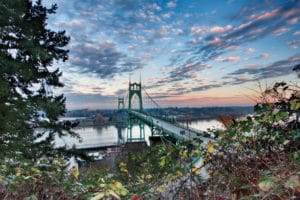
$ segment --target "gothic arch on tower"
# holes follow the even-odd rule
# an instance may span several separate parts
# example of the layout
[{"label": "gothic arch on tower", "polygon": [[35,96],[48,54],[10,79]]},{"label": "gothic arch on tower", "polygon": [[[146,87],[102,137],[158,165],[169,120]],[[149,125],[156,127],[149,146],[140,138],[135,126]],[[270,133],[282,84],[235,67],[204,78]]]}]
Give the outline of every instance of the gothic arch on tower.
[{"label": "gothic arch on tower", "polygon": [[132,97],[135,95],[137,95],[139,100],[139,106],[141,112],[143,110],[142,97],[142,90],[141,92],[142,88],[141,83],[133,83],[129,82],[129,94],[128,109],[131,110],[132,108]]}]

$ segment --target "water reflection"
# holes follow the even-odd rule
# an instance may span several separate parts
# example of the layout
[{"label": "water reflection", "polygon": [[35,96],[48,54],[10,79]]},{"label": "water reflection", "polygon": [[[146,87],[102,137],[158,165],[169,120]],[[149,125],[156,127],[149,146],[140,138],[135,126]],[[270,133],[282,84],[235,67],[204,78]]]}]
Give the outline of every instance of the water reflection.
[{"label": "water reflection", "polygon": [[[81,127],[74,129],[80,135],[82,139],[81,144],[76,138],[65,137],[61,139],[57,139],[59,144],[66,144],[71,148],[74,144],[78,148],[98,147],[103,146],[108,146],[124,144],[126,142],[128,131],[127,127],[121,126],[109,125],[111,126],[97,127]],[[196,129],[205,131],[209,128],[223,129],[223,127],[221,123],[216,120],[202,120],[200,121],[194,121],[189,124],[189,127]],[[145,131],[145,140],[149,146],[149,137],[151,134],[151,130],[149,126],[145,125],[144,129]],[[138,125],[134,125],[132,129],[133,137],[139,137],[140,129]]]}]

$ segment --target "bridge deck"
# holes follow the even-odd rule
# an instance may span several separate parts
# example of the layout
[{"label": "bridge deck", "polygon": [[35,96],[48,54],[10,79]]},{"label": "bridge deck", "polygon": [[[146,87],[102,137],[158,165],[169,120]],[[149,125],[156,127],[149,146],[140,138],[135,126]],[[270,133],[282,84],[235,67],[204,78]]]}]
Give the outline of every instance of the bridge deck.
[{"label": "bridge deck", "polygon": [[135,111],[130,110],[129,113],[142,120],[148,124],[148,125],[160,128],[161,129],[168,134],[175,137],[176,138],[182,140],[189,140],[195,138],[201,138],[204,142],[205,143],[209,141],[213,140],[213,139],[201,136],[202,134],[203,136],[203,132],[196,130],[188,128],[190,129],[188,129],[185,127],[170,123],[155,117],[149,116],[145,114]]}]

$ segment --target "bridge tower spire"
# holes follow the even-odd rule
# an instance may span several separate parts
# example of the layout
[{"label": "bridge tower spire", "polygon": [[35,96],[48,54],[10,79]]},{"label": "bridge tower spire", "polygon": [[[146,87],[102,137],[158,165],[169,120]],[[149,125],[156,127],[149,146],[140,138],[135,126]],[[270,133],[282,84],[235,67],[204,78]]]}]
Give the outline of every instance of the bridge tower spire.
[{"label": "bridge tower spire", "polygon": [[133,83],[129,82],[129,92],[128,109],[131,110],[132,108],[132,97],[135,95],[137,95],[139,99],[139,110],[142,111],[143,111],[143,107],[142,94],[142,86],[141,81],[140,79],[140,83],[136,83],[136,82]]}]

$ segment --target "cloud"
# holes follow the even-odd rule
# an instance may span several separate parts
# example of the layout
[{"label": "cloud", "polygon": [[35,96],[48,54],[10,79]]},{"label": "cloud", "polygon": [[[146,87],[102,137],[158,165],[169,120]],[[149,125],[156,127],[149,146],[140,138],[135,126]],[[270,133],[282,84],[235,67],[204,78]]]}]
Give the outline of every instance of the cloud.
[{"label": "cloud", "polygon": [[212,33],[223,33],[228,31],[232,29],[233,27],[230,25],[228,25],[224,27],[218,26],[211,27],[210,30]]},{"label": "cloud", "polygon": [[292,34],[294,35],[300,35],[300,31],[297,31]]},{"label": "cloud", "polygon": [[297,54],[284,60],[277,61],[270,65],[266,67],[256,68],[251,67],[247,68],[242,68],[228,74],[231,75],[237,76],[244,75],[251,75],[251,76],[256,78],[257,79],[263,79],[277,77],[287,75],[293,73],[293,67],[300,62],[300,54]]},{"label": "cloud", "polygon": [[239,85],[245,83],[245,82],[254,81],[257,79],[250,77],[237,76],[239,77],[234,76],[236,77],[230,77],[234,80],[226,82],[226,85]]},{"label": "cloud", "polygon": [[173,33],[176,35],[183,35],[184,33],[184,31],[182,29],[178,28],[176,29],[172,29]]},{"label": "cloud", "polygon": [[167,19],[171,17],[171,13],[169,12],[170,13],[166,13],[161,16],[165,19]]},{"label": "cloud", "polygon": [[223,84],[216,83],[218,84],[209,84],[197,87],[192,88],[191,90],[195,92],[196,91],[204,91],[214,88],[218,88],[223,86]]},{"label": "cloud", "polygon": [[169,77],[168,81],[171,82],[187,79],[197,79],[198,75],[198,72],[211,67],[211,65],[198,63],[194,64],[187,62],[187,63],[179,67],[177,67],[170,71],[168,75]]},{"label": "cloud", "polygon": [[276,29],[271,33],[277,36],[279,36],[289,31],[289,29],[285,27],[280,27]]},{"label": "cloud", "polygon": [[128,91],[127,89],[120,89],[114,93],[116,94],[114,95],[119,96],[126,96],[126,95]]},{"label": "cloud", "polygon": [[167,7],[170,8],[175,8],[176,7],[176,3],[173,1],[171,1],[167,3]]},{"label": "cloud", "polygon": [[206,31],[206,29],[202,27],[196,26],[191,26],[189,32],[190,30],[191,35],[200,35],[205,33]]},{"label": "cloud", "polygon": [[270,54],[268,53],[263,53],[259,56],[262,58],[269,58],[270,56]]},{"label": "cloud", "polygon": [[249,67],[257,67],[261,65],[257,64],[253,64],[255,63],[251,64],[247,64],[244,66]]},{"label": "cloud", "polygon": [[222,42],[222,41],[219,37],[215,37],[209,40],[207,40],[207,44],[210,45],[217,46],[221,44]]},{"label": "cloud", "polygon": [[288,24],[296,24],[297,23],[299,18],[298,17],[294,17],[296,18],[293,18],[287,21]]},{"label": "cloud", "polygon": [[[80,30],[81,34],[83,31],[89,35],[103,34],[105,39],[112,38],[116,41],[121,42],[132,43],[131,35],[142,36],[142,31],[147,28],[154,26],[152,25],[158,26],[158,24],[162,22],[163,18],[171,17],[172,12],[165,13],[162,18],[162,8],[160,4],[152,1],[142,0],[115,0],[104,2],[100,0],[87,0],[83,1],[73,1],[61,3],[61,6],[64,12],[61,16],[65,19],[71,19],[80,20],[85,27],[85,29]],[[78,31],[71,31],[73,36],[76,41],[80,41],[74,36]],[[142,41],[145,45],[148,38]],[[171,5],[175,4],[171,2]],[[154,42],[155,40],[150,41]]]},{"label": "cloud", "polygon": [[241,58],[237,56],[229,56],[231,57],[227,57],[226,60],[226,61],[230,62],[235,61],[237,61]]},{"label": "cloud", "polygon": [[288,45],[292,48],[298,48],[298,47],[300,44],[300,40],[295,40],[288,42]]},{"label": "cloud", "polygon": [[98,42],[92,43],[94,42],[89,42],[82,45],[77,45],[72,48],[70,59],[71,66],[76,68],[80,73],[90,73],[95,74],[101,78],[110,78],[118,74],[129,72],[142,68],[143,64],[141,60],[134,58],[129,57],[125,54],[119,51],[115,43],[111,42],[104,42],[102,43]]},{"label": "cloud", "polygon": [[258,66],[246,66],[245,68],[241,68],[223,77],[225,81],[221,83],[215,83],[211,84],[203,85],[199,87],[195,87],[190,90],[195,91],[203,91],[215,88],[219,88],[228,85],[239,85],[247,82],[264,79],[276,77],[283,76],[294,73],[293,68],[295,65],[300,63],[300,54],[296,54],[296,55],[290,57],[284,60],[277,61],[266,67],[262,67],[258,68]]},{"label": "cloud", "polygon": [[[93,108],[93,109],[98,108],[113,108],[117,107],[117,100],[115,96],[104,96],[100,94],[92,94],[74,93],[66,93],[65,96],[66,96],[67,106],[68,109],[72,109]],[[115,104],[113,104],[114,102],[115,100]]]},{"label": "cloud", "polygon": [[[202,39],[195,42],[190,41],[186,44],[186,48],[183,52],[190,52],[190,54],[194,56],[196,55],[199,59],[195,62],[205,62],[209,61],[226,52],[233,47],[237,46],[264,38],[265,36],[274,34],[279,35],[284,33],[290,29],[285,26],[290,25],[287,21],[291,20],[300,15],[300,1],[290,1],[277,8],[271,7],[271,10],[265,10],[269,7],[262,7],[263,11],[259,14],[255,14],[259,11],[247,8],[246,10],[242,10],[239,12],[249,14],[249,15],[239,15],[240,19],[242,23],[233,27],[229,26],[221,27],[215,27],[215,31],[208,34]],[[206,29],[202,27],[192,26],[190,29],[191,34],[195,36],[206,33]],[[251,17],[249,17],[251,12]]]},{"label": "cloud", "polygon": [[93,92],[94,93],[102,93],[105,88],[96,86],[97,87],[93,87],[91,88]]},{"label": "cloud", "polygon": [[112,101],[110,100],[114,97],[112,96],[104,96],[100,94],[92,94],[76,93],[67,93],[66,96],[68,101],[77,102],[82,103],[82,98],[84,98],[87,102],[92,101]]},{"label": "cloud", "polygon": [[256,50],[252,48],[248,48],[246,51],[246,52],[251,53],[255,51]]},{"label": "cloud", "polygon": [[83,27],[83,25],[82,21],[75,19],[72,20],[68,22],[61,22],[56,25],[59,27],[75,27],[73,28],[78,27]]},{"label": "cloud", "polygon": [[230,56],[226,58],[224,58],[220,56],[219,56],[214,59],[214,60],[222,62],[234,62],[239,60],[241,58],[238,56]]}]

